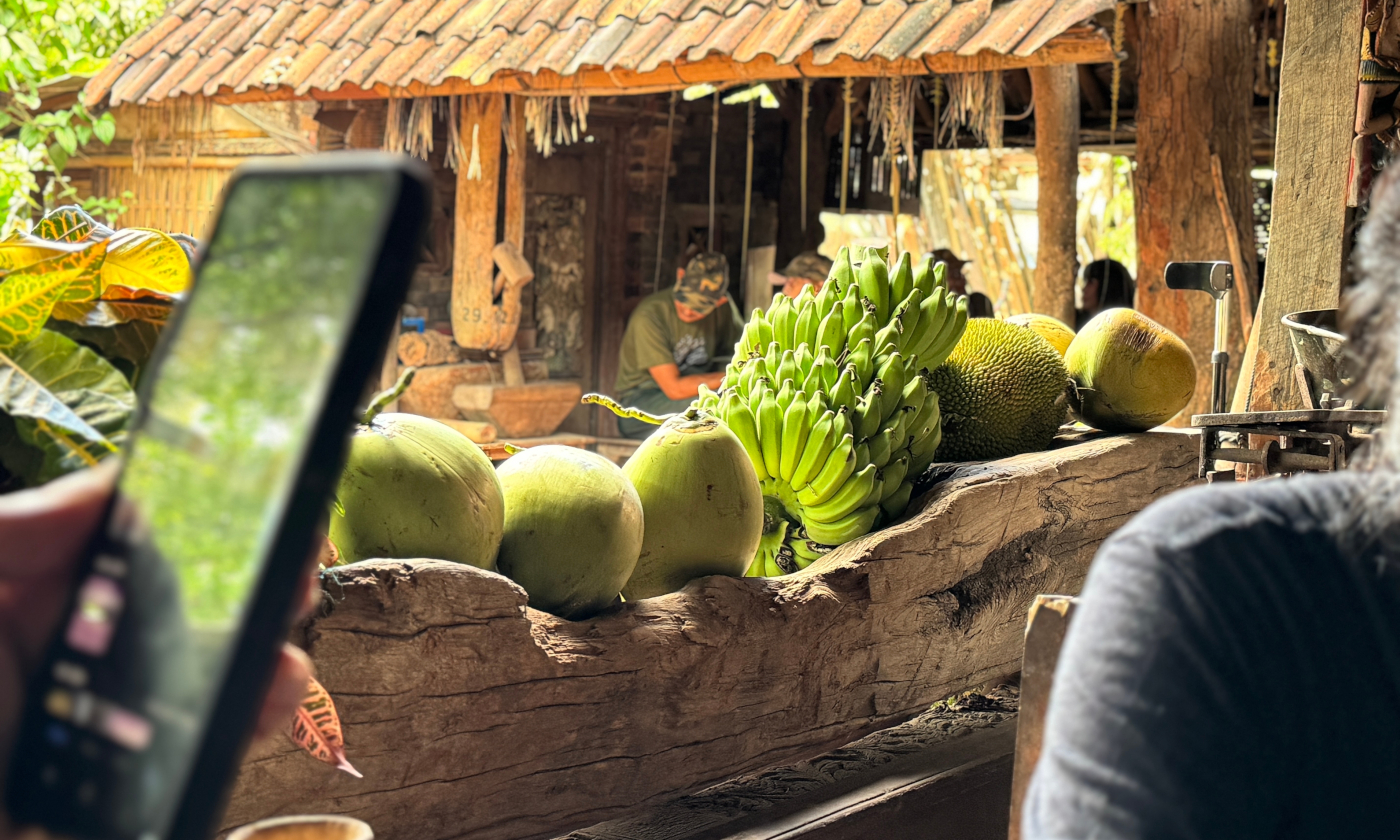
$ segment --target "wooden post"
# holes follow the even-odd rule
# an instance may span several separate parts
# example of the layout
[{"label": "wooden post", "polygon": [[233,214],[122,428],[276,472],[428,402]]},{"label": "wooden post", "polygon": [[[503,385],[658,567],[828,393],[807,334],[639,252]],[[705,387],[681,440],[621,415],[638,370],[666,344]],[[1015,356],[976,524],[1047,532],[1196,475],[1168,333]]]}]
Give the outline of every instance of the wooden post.
[{"label": "wooden post", "polygon": [[1289,312],[1338,306],[1346,237],[1346,198],[1358,79],[1362,3],[1330,0],[1292,0],[1288,7],[1281,75],[1275,166],[1278,173],[1274,188],[1273,217],[1265,284],[1234,402],[1234,410],[1264,411],[1302,408],[1302,402],[1292,371],[1293,360],[1288,336],[1279,319]]},{"label": "wooden post", "polygon": [[[1208,294],[1167,290],[1163,275],[1166,263],[1176,260],[1229,260],[1230,240],[1223,225],[1212,170],[1212,155],[1219,155],[1223,183],[1240,242],[1253,243],[1249,113],[1251,97],[1253,51],[1250,36],[1251,0],[1223,0],[1203,5],[1192,0],[1155,0],[1151,8],[1135,6],[1141,37],[1137,131],[1136,206],[1139,250],[1137,309],[1179,335],[1193,351],[1199,375],[1195,396],[1175,422],[1187,424],[1191,415],[1209,410],[1209,367],[1214,340],[1214,303]],[[1232,376],[1238,372],[1243,343],[1238,317],[1231,317],[1230,345]],[[1251,284],[1253,276],[1237,278],[1238,284]],[[1244,268],[1252,275],[1252,258]]]},{"label": "wooden post", "polygon": [[1035,311],[1055,317],[1070,325],[1074,323],[1074,286],[1077,262],[1076,249],[1077,193],[1080,109],[1077,71],[1074,65],[1030,68],[1035,108],[1036,152],[1039,182],[1037,212],[1039,227],[1039,242],[1031,303]]},{"label": "wooden post", "polygon": [[1020,828],[1024,798],[1040,755],[1043,742],[1045,718],[1059,655],[1077,601],[1069,595],[1037,595],[1030,609],[1027,622],[1021,677],[1021,698],[1018,716],[1013,773],[1009,840],[1021,840]]},{"label": "wooden post", "polygon": [[[454,337],[460,346],[486,350],[507,351],[513,346],[521,311],[521,293],[533,275],[520,276],[514,281],[505,273],[497,282],[492,253],[496,244],[498,187],[500,179],[502,123],[505,97],[501,94],[484,94],[464,97],[460,130],[463,138],[480,164],[479,177],[471,177],[472,167],[464,166],[458,171],[454,225],[453,280],[450,310]],[[518,249],[523,242],[524,216],[524,157],[523,108],[514,108],[515,154],[507,170],[505,238]]]}]

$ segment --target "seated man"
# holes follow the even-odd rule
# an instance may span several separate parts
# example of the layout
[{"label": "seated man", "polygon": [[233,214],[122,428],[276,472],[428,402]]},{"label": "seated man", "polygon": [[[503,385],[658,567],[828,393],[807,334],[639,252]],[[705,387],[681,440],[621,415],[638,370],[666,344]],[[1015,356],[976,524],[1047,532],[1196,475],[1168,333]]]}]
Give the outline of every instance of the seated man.
[{"label": "seated man", "polygon": [[[1400,785],[1400,488],[1400,429],[1382,434],[1363,470],[1186,490],[1152,506],[1104,544],[1091,569],[1055,675],[1041,756],[1025,801],[1022,828],[1026,839],[1350,838],[1395,836],[1394,798]],[[1400,313],[1400,166],[1385,170],[1355,254],[1360,281],[1344,306],[1355,358],[1366,360],[1365,386],[1393,396]]]},{"label": "seated man", "polygon": [[[720,253],[702,253],[691,259],[686,268],[678,271],[674,289],[657,292],[642,300],[630,317],[622,344],[616,390],[620,403],[654,414],[668,414],[685,410],[697,394],[701,383],[717,390],[744,324],[735,305],[727,299],[728,271],[726,258]],[[618,418],[619,431],[627,438],[645,439],[656,426],[628,418]]]}]

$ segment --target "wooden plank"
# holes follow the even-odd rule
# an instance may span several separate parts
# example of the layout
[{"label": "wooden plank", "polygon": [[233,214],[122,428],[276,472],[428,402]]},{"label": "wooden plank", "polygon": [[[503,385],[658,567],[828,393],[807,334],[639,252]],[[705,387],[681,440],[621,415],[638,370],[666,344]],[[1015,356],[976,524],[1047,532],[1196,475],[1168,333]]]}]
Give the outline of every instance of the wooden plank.
[{"label": "wooden plank", "polygon": [[524,97],[511,96],[509,133],[511,138],[510,144],[514,151],[508,154],[505,189],[504,241],[513,245],[518,249],[524,249],[526,202],[526,166],[529,155],[526,131]]},{"label": "wooden plank", "polygon": [[1074,326],[1074,286],[1077,264],[1077,189],[1079,170],[1080,95],[1076,68],[1072,66],[1030,68],[1034,99],[1038,188],[1037,208],[1039,241],[1031,301],[1034,311],[1052,316],[1069,325]]},{"label": "wooden plank", "polygon": [[1021,701],[1015,744],[1015,764],[1011,790],[1008,840],[1019,840],[1023,800],[1041,751],[1045,719],[1054,675],[1063,641],[1074,611],[1075,599],[1069,596],[1042,595],[1037,597],[1029,612],[1021,674]]},{"label": "wooden plank", "polygon": [[365,88],[347,84],[334,91],[312,91],[299,98],[292,89],[282,87],[272,90],[253,89],[238,94],[224,87],[211,99],[220,104],[307,98],[325,101],[348,99],[378,99],[485,93],[543,94],[578,93],[594,96],[667,92],[696,84],[803,78],[876,77],[980,72],[1055,65],[1109,63],[1114,57],[1106,34],[1090,27],[1078,27],[1055,37],[1029,56],[984,51],[968,57],[951,52],[933,54],[920,59],[896,59],[871,58],[861,61],[843,55],[826,64],[817,65],[810,51],[791,64],[778,64],[772,56],[761,55],[743,64],[721,55],[712,55],[695,62],[681,61],[646,72],[615,68],[585,67],[567,77],[547,70],[533,75],[504,70],[482,85],[472,85],[469,80],[451,79],[435,86],[418,83],[399,88],[382,85]]},{"label": "wooden plank", "polygon": [[941,699],[1016,671],[1021,663],[1026,612],[1038,592],[1077,592],[1099,543],[1152,500],[1195,481],[1198,438],[1182,432],[1105,437],[1056,450],[956,469],[913,504],[910,519],[845,545],[802,572],[779,579],[711,577],[694,581],[679,593],[628,603],[588,621],[569,622],[526,608],[526,593],[503,577],[459,564],[436,561],[370,561],[335,570],[326,579],[323,612],[305,630],[305,644],[340,711],[349,757],[365,775],[358,780],[315,761],[281,738],[253,748],[246,760],[225,821],[230,826],[281,813],[352,813],[387,838],[501,840],[546,837],[627,813],[762,767],[813,755],[909,717]]},{"label": "wooden plank", "polygon": [[1281,317],[1291,312],[1338,306],[1347,231],[1346,195],[1357,98],[1362,3],[1330,0],[1292,0],[1288,6],[1280,84],[1272,226],[1264,286],[1232,411],[1292,410],[1304,406],[1292,373],[1292,353]]},{"label": "wooden plank", "polygon": [[[1000,686],[988,691],[974,691],[939,703],[910,720],[876,732],[808,760],[771,767],[629,815],[569,833],[563,840],[756,840],[800,837],[810,840],[835,836],[946,837],[950,840],[1005,840],[1017,702],[1016,689]],[[991,784],[966,784],[991,770]],[[871,822],[879,823],[881,831],[868,831]]]},{"label": "wooden plank", "polygon": [[481,349],[494,349],[495,325],[491,320],[496,308],[492,304],[494,265],[491,253],[496,243],[501,124],[504,98],[496,93],[463,99],[460,130],[466,154],[480,161],[479,173],[472,172],[466,160],[458,168],[454,215],[453,279],[450,307],[454,337],[460,346]]}]

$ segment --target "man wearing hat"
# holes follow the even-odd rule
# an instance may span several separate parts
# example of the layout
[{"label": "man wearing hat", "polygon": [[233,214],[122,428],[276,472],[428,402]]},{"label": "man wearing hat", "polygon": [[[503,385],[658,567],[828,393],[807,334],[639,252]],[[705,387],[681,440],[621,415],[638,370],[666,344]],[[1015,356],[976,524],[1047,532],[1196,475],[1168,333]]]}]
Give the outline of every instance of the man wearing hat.
[{"label": "man wearing hat", "polygon": [[[630,317],[622,342],[616,390],[623,405],[639,408],[651,414],[666,414],[684,411],[694,399],[701,384],[717,390],[744,325],[736,306],[728,298],[728,265],[723,254],[708,252],[693,257],[684,269],[678,269],[675,288],[654,293],[642,300]],[[630,439],[645,439],[656,427],[628,418],[618,418],[619,432]]]}]

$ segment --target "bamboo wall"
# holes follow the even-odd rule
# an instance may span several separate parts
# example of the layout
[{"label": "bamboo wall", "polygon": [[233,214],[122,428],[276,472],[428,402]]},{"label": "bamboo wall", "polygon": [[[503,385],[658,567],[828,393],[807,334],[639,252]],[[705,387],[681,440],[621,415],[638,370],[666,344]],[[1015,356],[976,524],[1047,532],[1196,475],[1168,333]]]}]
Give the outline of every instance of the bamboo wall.
[{"label": "bamboo wall", "polygon": [[116,198],[120,197],[129,209],[119,220],[122,227],[149,227],[171,232],[186,233],[202,239],[206,234],[206,227],[218,205],[222,189],[235,168],[231,165],[193,167],[184,165],[157,166],[148,161],[139,173],[130,168],[93,167],[92,194]]}]

